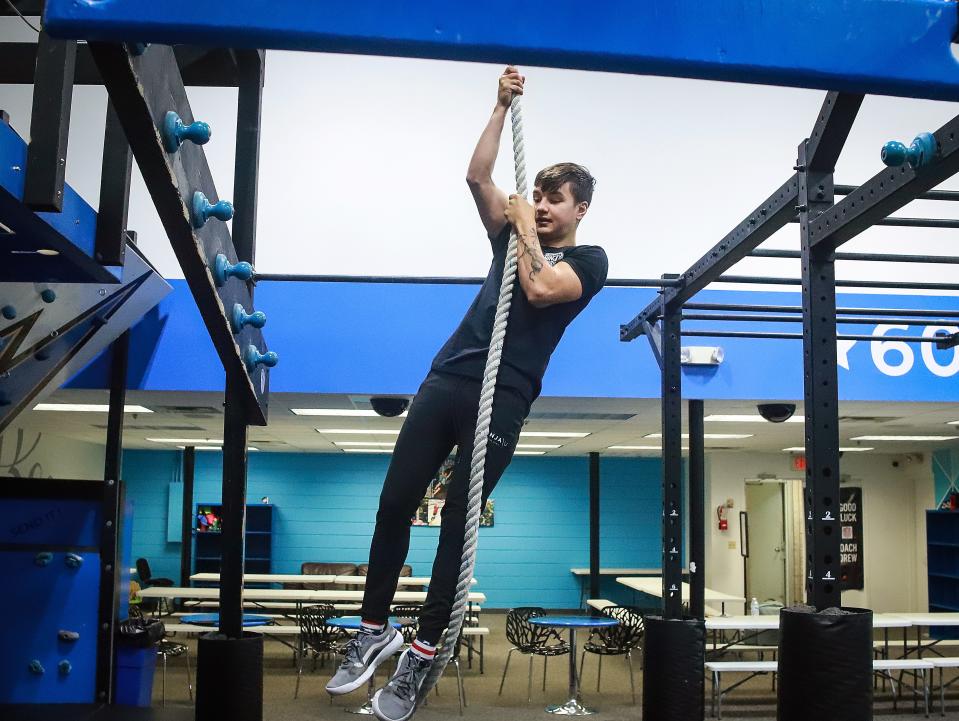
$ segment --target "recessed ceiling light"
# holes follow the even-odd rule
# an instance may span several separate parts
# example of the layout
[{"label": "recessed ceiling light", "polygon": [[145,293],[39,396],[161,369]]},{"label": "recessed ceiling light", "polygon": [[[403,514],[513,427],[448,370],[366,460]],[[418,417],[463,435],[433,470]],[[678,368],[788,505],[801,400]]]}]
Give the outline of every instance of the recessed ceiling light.
[{"label": "recessed ceiling light", "polygon": [[[745,439],[748,438],[753,437],[753,434],[732,434],[710,433],[704,433],[704,439],[725,440]],[[642,436],[645,438],[662,438],[662,433],[653,433]],[[689,439],[689,434],[688,433],[681,434],[683,439]]]},{"label": "recessed ceiling light", "polygon": [[379,453],[390,454],[393,452],[392,449],[367,448],[343,448],[342,451],[346,453]]},{"label": "recessed ceiling light", "polygon": [[147,437],[145,441],[160,443],[172,443],[196,446],[217,444],[222,445],[223,439],[203,438],[174,438],[152,437]]},{"label": "recessed ceiling light", "polygon": [[[32,410],[45,411],[86,412],[109,412],[109,404],[85,404],[63,403],[39,403]],[[152,410],[140,405],[124,405],[124,413],[152,413]]]},{"label": "recessed ceiling light", "polygon": [[850,438],[850,440],[857,441],[937,441],[956,440],[959,436],[933,435],[867,435]]},{"label": "recessed ceiling light", "polygon": [[560,448],[562,444],[519,444],[515,447],[518,449],[553,449]]},{"label": "recessed ceiling light", "polygon": [[[840,447],[839,452],[865,452],[875,450],[871,447],[866,447],[859,446],[855,447]],[[806,452],[804,447],[789,447],[782,449],[785,452],[802,453]]]},{"label": "recessed ceiling light", "polygon": [[368,447],[372,446],[389,447],[391,448],[395,446],[395,442],[355,441],[334,441],[334,444],[338,446],[359,446]]},{"label": "recessed ceiling light", "polygon": [[515,451],[513,455],[544,455],[546,451]]},{"label": "recessed ceiling light", "polygon": [[522,431],[519,437],[532,437],[559,438],[584,438],[591,434],[587,432],[572,432],[550,431]]},{"label": "recessed ceiling light", "polygon": [[[319,416],[342,417],[377,417],[380,415],[373,410],[349,409],[300,408],[290,408],[292,413],[299,416]],[[395,417],[405,417],[408,413],[404,411],[403,413]]]},{"label": "recessed ceiling light", "polygon": [[[199,451],[221,451],[223,447],[219,446],[193,446],[194,450]],[[247,451],[255,452],[260,450],[259,448],[250,446],[251,447],[247,447]],[[188,446],[178,445],[177,448],[183,450]]]},{"label": "recessed ceiling light", "polygon": [[57,256],[60,254],[59,251],[52,249],[38,249],[36,252],[37,254],[45,256]]},{"label": "recessed ceiling light", "polygon": [[[715,414],[704,417],[704,422],[744,422],[749,423],[753,422],[764,423],[770,422],[760,415],[756,414]],[[783,422],[788,423],[802,423],[806,419],[801,415],[797,416],[795,415]]]},{"label": "recessed ceiling light", "polygon": [[348,434],[371,435],[396,435],[400,433],[399,429],[383,429],[379,430],[361,429],[328,429],[314,428],[318,433],[325,434]]},{"label": "recessed ceiling light", "polygon": [[959,420],[954,420],[956,421],[951,421],[947,422],[947,424],[952,425],[959,425]]},{"label": "recessed ceiling light", "polygon": [[[615,445],[608,447],[608,450],[647,450],[662,451],[662,446],[642,445]],[[683,446],[681,450],[688,450],[688,447]]]}]

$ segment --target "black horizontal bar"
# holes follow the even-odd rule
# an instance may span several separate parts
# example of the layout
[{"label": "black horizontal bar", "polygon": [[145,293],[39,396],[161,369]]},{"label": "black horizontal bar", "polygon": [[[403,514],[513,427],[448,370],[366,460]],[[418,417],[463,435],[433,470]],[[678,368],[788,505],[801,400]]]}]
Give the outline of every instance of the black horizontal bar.
[{"label": "black horizontal bar", "polygon": [[[835,260],[850,261],[902,262],[911,263],[946,264],[959,264],[959,256],[938,256],[906,254],[860,253],[850,252],[838,252],[834,254]],[[758,249],[749,254],[753,257],[797,259],[801,258],[801,251],[770,249]]]},{"label": "black horizontal bar", "polygon": [[[953,219],[939,219],[925,218],[903,217],[888,217],[876,221],[871,225],[878,226],[913,227],[954,229],[959,227],[959,220]],[[800,223],[799,217],[795,217],[788,222],[792,223]]]},{"label": "black horizontal bar", "polygon": [[[837,308],[837,315],[877,315],[915,317],[959,318],[959,310],[942,310],[863,308]],[[802,308],[798,306],[767,305],[729,304],[703,303],[688,303],[684,308],[689,310],[726,311],[767,312],[776,313],[802,313]]]},{"label": "black horizontal bar", "polygon": [[[890,288],[920,290],[936,290],[959,291],[959,283],[944,283],[897,281],[847,280],[836,280],[835,285],[839,287]],[[745,284],[792,285],[801,285],[801,279],[791,278],[756,276],[744,276],[728,275],[717,278],[714,282]]]},{"label": "black horizontal bar", "polygon": [[[802,333],[748,331],[684,331],[680,334],[684,337],[716,337],[800,340],[804,338]],[[836,336],[838,340],[875,341],[881,342],[890,341],[913,342],[928,342],[939,343],[948,340],[950,336],[932,337],[910,336],[893,336],[851,335],[845,334]]]},{"label": "black horizontal bar", "polygon": [[[257,273],[255,277],[257,282],[307,282],[330,283],[382,283],[436,285],[481,285],[486,278],[474,277],[414,276],[369,276],[292,274],[272,273]],[[682,282],[677,279],[608,279],[604,285],[614,287],[675,287]]]},{"label": "black horizontal bar", "polygon": [[[926,200],[959,201],[959,192],[955,191],[931,190],[919,195],[917,199]],[[839,195],[843,196],[848,195],[858,189],[858,186],[836,184],[834,188],[835,195]]]},{"label": "black horizontal bar", "polygon": [[[799,315],[745,314],[688,313],[684,313],[682,317],[684,321],[750,322],[802,323],[803,318]],[[899,325],[918,326],[936,325],[936,321],[929,319],[907,319],[891,317],[860,317],[837,317],[837,324],[851,324],[876,325],[894,323]]]}]

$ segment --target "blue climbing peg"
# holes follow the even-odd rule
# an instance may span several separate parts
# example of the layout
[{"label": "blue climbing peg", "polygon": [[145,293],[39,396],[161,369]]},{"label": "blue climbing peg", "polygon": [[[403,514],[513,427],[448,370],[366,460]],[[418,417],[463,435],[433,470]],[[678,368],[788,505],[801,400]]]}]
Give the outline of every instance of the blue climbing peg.
[{"label": "blue climbing peg", "polygon": [[249,325],[255,328],[263,328],[267,319],[266,314],[261,311],[256,311],[247,315],[241,303],[235,303],[231,315],[231,324],[234,334],[239,333],[245,326]]},{"label": "blue climbing peg", "polygon": [[258,365],[263,365],[271,368],[277,365],[278,361],[278,356],[275,352],[271,351],[261,354],[253,344],[247,346],[246,350],[243,355],[244,362],[249,373],[253,373]]},{"label": "blue climbing peg", "polygon": [[909,147],[898,141],[889,141],[883,147],[881,153],[881,159],[884,164],[890,167],[897,167],[907,163],[916,171],[932,164],[938,153],[938,143],[932,133],[920,133]]},{"label": "blue climbing peg", "polygon": [[67,567],[75,569],[80,567],[83,563],[83,559],[80,555],[73,553],[67,553],[64,558],[64,562]]},{"label": "blue climbing peg", "polygon": [[198,145],[203,145],[210,140],[212,133],[209,123],[201,121],[196,121],[186,126],[175,111],[167,111],[162,126],[162,131],[164,146],[168,153],[173,153],[178,150],[183,141],[188,140]]},{"label": "blue climbing peg", "polygon": [[44,667],[38,659],[32,659],[28,666],[28,670],[32,673],[36,675],[43,675],[45,671]]},{"label": "blue climbing peg", "polygon": [[72,669],[72,665],[70,661],[66,659],[62,659],[64,660],[59,661],[58,666],[59,673],[62,675],[68,675]]},{"label": "blue climbing peg", "polygon": [[11,305],[5,305],[0,309],[0,313],[4,318],[8,320],[12,320],[16,318],[17,314],[16,308]]},{"label": "blue climbing peg", "polygon": [[217,254],[212,269],[213,276],[217,287],[222,287],[230,277],[234,277],[244,281],[248,281],[252,279],[255,272],[253,266],[249,263],[245,261],[241,261],[235,264],[230,263],[225,254]]},{"label": "blue climbing peg", "polygon": [[230,220],[233,216],[233,205],[227,201],[220,201],[215,204],[211,204],[205,195],[199,191],[194,192],[192,204],[192,223],[195,228],[202,228],[210,217],[214,217],[222,221]]},{"label": "blue climbing peg", "polygon": [[56,299],[56,292],[52,289],[47,288],[41,291],[40,296],[44,303],[53,303]]},{"label": "blue climbing peg", "polygon": [[51,552],[43,551],[37,553],[34,558],[34,564],[41,567],[47,566],[52,561],[53,555]]}]

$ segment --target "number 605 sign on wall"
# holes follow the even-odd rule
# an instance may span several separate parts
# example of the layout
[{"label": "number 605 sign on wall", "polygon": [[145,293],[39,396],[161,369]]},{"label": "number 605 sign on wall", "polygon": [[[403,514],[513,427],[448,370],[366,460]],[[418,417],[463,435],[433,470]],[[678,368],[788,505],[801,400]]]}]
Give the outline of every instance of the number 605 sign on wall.
[{"label": "number 605 sign on wall", "polygon": [[[896,377],[909,373],[916,361],[914,345],[898,340],[880,340],[890,331],[909,331],[909,326],[890,324],[876,325],[872,335],[878,339],[870,342],[872,360],[879,371],[887,376]],[[933,374],[940,377],[950,377],[959,372],[959,347],[951,348],[937,356],[934,342],[918,343],[922,363]],[[959,326],[931,325],[924,328],[921,336],[925,338],[934,338],[938,335],[948,335],[959,333]],[[951,350],[951,359],[946,363],[940,362],[946,358]]]}]

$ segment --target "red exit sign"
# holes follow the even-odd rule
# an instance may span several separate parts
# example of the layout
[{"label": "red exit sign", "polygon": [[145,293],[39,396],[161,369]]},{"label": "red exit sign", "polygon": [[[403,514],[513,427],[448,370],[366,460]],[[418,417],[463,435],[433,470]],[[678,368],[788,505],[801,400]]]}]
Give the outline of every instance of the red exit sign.
[{"label": "red exit sign", "polygon": [[803,453],[799,455],[793,455],[791,460],[792,464],[792,470],[803,471],[807,469],[806,457]]}]

